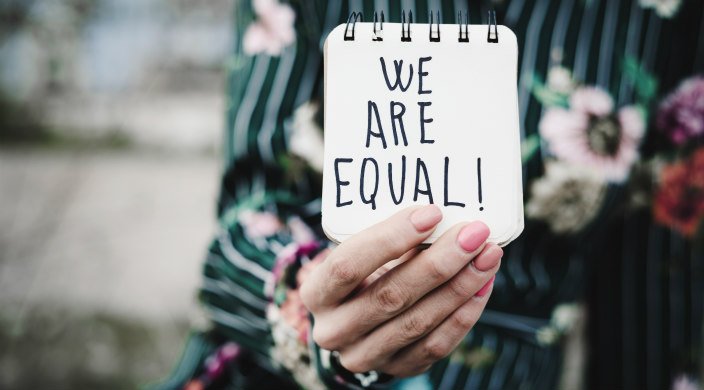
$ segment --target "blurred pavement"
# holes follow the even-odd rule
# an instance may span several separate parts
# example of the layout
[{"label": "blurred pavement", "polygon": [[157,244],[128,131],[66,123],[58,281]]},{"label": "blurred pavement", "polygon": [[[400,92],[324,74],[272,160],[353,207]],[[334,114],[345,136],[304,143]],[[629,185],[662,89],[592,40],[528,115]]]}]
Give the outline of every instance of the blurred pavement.
[{"label": "blurred pavement", "polygon": [[218,159],[212,155],[159,153],[142,150],[97,150],[93,151],[31,149],[0,149],[0,388],[57,387],[88,388],[131,388],[164,377],[178,358],[189,327],[202,325],[204,320],[198,309],[196,294],[201,264],[215,226],[215,203],[220,171]]},{"label": "blurred pavement", "polygon": [[231,61],[233,2],[226,0],[0,0],[0,145],[0,388],[133,388],[163,378],[176,363],[189,329],[205,326],[196,299],[201,265],[216,224],[215,209],[220,170],[219,151],[227,104],[225,70]]}]

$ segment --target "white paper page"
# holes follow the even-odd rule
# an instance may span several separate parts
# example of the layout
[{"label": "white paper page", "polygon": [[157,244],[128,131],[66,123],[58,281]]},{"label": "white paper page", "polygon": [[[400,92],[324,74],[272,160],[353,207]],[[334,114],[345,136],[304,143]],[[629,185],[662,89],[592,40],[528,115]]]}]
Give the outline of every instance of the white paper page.
[{"label": "white paper page", "polygon": [[[384,23],[384,41],[373,41],[372,23],[355,23],[355,41],[344,41],[344,23],[333,30],[325,42],[325,152],[323,181],[322,220],[324,230],[334,241],[340,241],[410,205],[436,203],[443,211],[443,219],[435,232],[426,242],[430,243],[455,223],[482,219],[491,229],[490,241],[505,245],[520,234],[523,227],[523,212],[517,92],[517,42],[514,34],[504,26],[498,27],[499,43],[487,43],[487,25],[469,25],[470,43],[457,42],[459,25],[440,25],[440,42],[429,42],[427,24],[411,24],[411,42],[401,42],[401,23]],[[398,61],[400,71],[399,86],[394,61]],[[405,182],[402,190],[402,174],[405,158]],[[409,83],[410,65],[414,71]],[[388,176],[391,163],[391,182]]]}]

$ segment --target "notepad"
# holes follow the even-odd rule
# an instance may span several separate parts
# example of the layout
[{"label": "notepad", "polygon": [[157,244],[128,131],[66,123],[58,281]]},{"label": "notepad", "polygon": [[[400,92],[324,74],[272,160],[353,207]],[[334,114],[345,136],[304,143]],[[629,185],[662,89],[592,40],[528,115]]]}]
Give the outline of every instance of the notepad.
[{"label": "notepad", "polygon": [[410,205],[434,203],[442,209],[443,219],[426,243],[432,243],[444,232],[457,223],[478,220],[485,222],[491,230],[489,241],[505,246],[523,231],[523,204],[517,83],[518,46],[514,33],[508,27],[491,25],[396,23],[379,23],[352,20],[333,29],[325,41],[324,162],[322,204],[322,224],[325,234],[338,243]]}]

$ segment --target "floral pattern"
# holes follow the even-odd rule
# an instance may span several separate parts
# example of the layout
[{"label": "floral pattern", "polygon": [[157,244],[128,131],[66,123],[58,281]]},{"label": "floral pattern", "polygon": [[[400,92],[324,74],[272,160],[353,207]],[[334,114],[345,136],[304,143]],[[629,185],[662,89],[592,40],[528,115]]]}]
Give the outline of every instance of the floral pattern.
[{"label": "floral pattern", "polygon": [[687,237],[693,237],[704,215],[704,148],[699,148],[692,156],[684,160],[673,163],[662,168],[659,188],[656,192],[653,212],[656,220],[664,224],[670,225]]},{"label": "floral pattern", "polygon": [[245,233],[248,237],[253,238],[269,237],[278,232],[283,227],[277,216],[270,212],[263,212],[248,210],[244,210],[240,215],[240,222],[245,228]]},{"label": "floral pattern", "polygon": [[562,66],[554,66],[549,69],[547,79],[547,87],[551,90],[561,94],[569,95],[575,87],[575,83],[572,78],[570,70]]},{"label": "floral pattern", "polygon": [[536,333],[536,340],[539,344],[547,346],[552,345],[574,330],[576,323],[580,320],[583,315],[578,305],[574,303],[565,303],[557,305],[553,311],[550,324],[540,328]]},{"label": "floral pattern", "polygon": [[675,16],[679,9],[681,5],[682,0],[639,0],[640,5],[644,8],[648,9],[649,8],[653,9],[660,17],[665,18],[671,18]]},{"label": "floral pattern", "polygon": [[302,158],[318,173],[322,173],[323,169],[323,132],[321,128],[315,120],[319,110],[319,104],[308,102],[297,108],[293,115],[292,132],[289,142],[290,151],[294,154]]},{"label": "floral pattern", "polygon": [[203,373],[198,377],[192,379],[185,384],[184,390],[202,390],[207,388],[222,377],[228,367],[234,365],[242,352],[241,348],[233,342],[227,342],[210,355],[205,360]]},{"label": "floral pattern", "polygon": [[529,217],[546,221],[555,233],[571,233],[578,232],[592,220],[599,211],[606,187],[606,183],[596,171],[564,162],[553,161],[547,163],[545,176],[534,182],[531,188],[531,197],[526,206],[526,213]]},{"label": "floral pattern", "polygon": [[657,116],[656,124],[659,129],[668,136],[673,143],[680,145],[687,141],[696,139],[704,136],[704,78],[700,76],[695,76],[681,83],[677,90],[671,94],[661,103]]},{"label": "floral pattern", "polygon": [[539,124],[540,134],[548,143],[551,152],[560,159],[571,162],[591,166],[600,172],[610,181],[622,182],[626,179],[631,166],[638,157],[638,145],[644,133],[645,126],[642,114],[634,106],[627,106],[614,113],[612,99],[608,93],[597,87],[580,87],[569,96],[569,109],[558,107],[549,107]]},{"label": "floral pattern", "polygon": [[[267,319],[271,327],[274,346],[271,351],[272,359],[290,372],[299,384],[306,388],[324,388],[316,369],[311,363],[313,354],[311,339],[311,323],[308,310],[304,306],[300,297],[299,288],[307,276],[328,254],[327,250],[321,251],[311,259],[308,258],[320,248],[316,241],[308,241],[307,238],[312,237],[312,232],[303,232],[302,229],[309,230],[301,220],[288,225],[293,235],[303,241],[295,241],[286,247],[279,253],[272,272],[273,280],[268,284],[276,287],[268,288],[272,302],[267,306]],[[295,285],[290,285],[290,275],[295,275]]]},{"label": "floral pattern", "polygon": [[295,42],[296,36],[296,32],[294,27],[295,13],[293,9],[288,5],[279,3],[277,0],[253,0],[253,7],[255,12],[258,17],[258,21],[251,23],[246,30],[243,39],[243,49],[245,54],[252,55],[263,53],[273,56],[279,55],[283,48]]},{"label": "floral pattern", "polygon": [[[553,232],[560,234],[573,234],[582,231],[598,214],[605,197],[608,183],[615,184],[627,192],[626,211],[651,207],[655,221],[669,226],[688,238],[693,238],[704,216],[704,148],[696,149],[692,153],[692,147],[704,138],[704,77],[696,75],[685,80],[658,104],[653,101],[657,94],[657,79],[645,71],[637,61],[628,57],[622,64],[623,77],[632,82],[635,89],[634,102],[615,111],[613,98],[600,87],[583,85],[572,77],[570,70],[559,65],[549,68],[545,85],[535,76],[532,88],[533,94],[546,108],[538,126],[540,139],[555,159],[545,159],[545,175],[534,181],[526,207],[527,217],[547,222]],[[655,155],[643,160],[639,157],[639,145],[645,137],[649,117],[660,132],[669,138],[677,149],[665,155]],[[524,142],[524,160],[530,159],[541,143],[530,136]],[[664,7],[666,2],[651,1],[652,7]],[[649,115],[648,107],[657,107],[655,115]],[[543,335],[544,340],[551,337],[547,330]]]},{"label": "floral pattern", "polygon": [[692,377],[688,375],[682,374],[677,376],[673,382],[672,389],[675,390],[698,390],[702,388],[698,382]]},{"label": "floral pattern", "polygon": [[[575,235],[583,232],[601,216],[614,214],[614,203],[605,203],[612,191],[632,202],[637,197],[640,210],[652,210],[654,219],[693,240],[704,216],[704,148],[695,149],[704,132],[704,78],[695,76],[684,82],[658,105],[654,100],[658,95],[658,81],[637,59],[625,58],[620,74],[611,73],[630,83],[633,90],[625,105],[616,106],[613,97],[601,86],[589,85],[573,77],[570,68],[560,65],[549,68],[544,81],[535,79],[531,90],[544,109],[538,128],[530,128],[522,149],[524,162],[542,150],[544,159],[540,162],[544,175],[533,181],[525,209],[528,218],[545,221],[553,233],[559,235]],[[274,343],[269,352],[274,362],[287,371],[304,387],[323,388],[312,364],[311,319],[300,298],[299,286],[310,272],[328,253],[300,218],[279,219],[275,211],[242,211],[226,215],[242,225],[245,237],[266,254],[275,253],[277,258],[264,287],[267,320]],[[242,46],[245,54],[277,56],[296,41],[296,16],[292,7],[277,0],[252,0],[253,8],[252,20],[243,36]],[[318,118],[322,102],[313,100],[295,108],[293,117],[284,119],[289,154],[279,160],[288,176],[298,167],[306,172],[322,172],[322,125]],[[563,340],[584,319],[579,304],[563,304],[555,307],[550,320],[535,326],[535,342],[549,347]],[[450,357],[473,369],[488,366],[500,361],[502,351],[481,346],[460,345]],[[237,355],[232,347],[229,352],[217,352],[205,361],[205,374],[188,385],[193,389],[206,387]],[[679,10],[682,0],[638,0],[640,5],[662,18],[672,18]],[[673,142],[674,149],[651,151],[645,139],[648,128],[656,128]],[[571,54],[555,46],[551,51],[551,62],[569,61]],[[698,383],[688,376],[675,380],[674,388],[698,388]],[[311,27],[305,13],[300,13],[298,27]],[[618,204],[618,212],[628,212],[634,209],[628,205]],[[290,2],[298,8],[301,2]],[[642,141],[647,146],[639,151]],[[657,108],[655,115],[648,111]],[[410,388],[423,388],[416,384]]]}]

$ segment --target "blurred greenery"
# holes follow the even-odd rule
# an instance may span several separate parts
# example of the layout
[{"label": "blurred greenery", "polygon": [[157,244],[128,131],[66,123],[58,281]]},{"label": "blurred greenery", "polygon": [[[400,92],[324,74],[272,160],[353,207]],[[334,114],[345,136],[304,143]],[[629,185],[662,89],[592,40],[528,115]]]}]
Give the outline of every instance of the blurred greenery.
[{"label": "blurred greenery", "polygon": [[81,137],[70,131],[61,131],[61,129],[53,129],[41,124],[29,106],[16,103],[8,99],[0,93],[0,146],[7,147],[21,145],[52,148],[94,148],[117,149],[126,149],[134,146],[131,140],[120,128],[115,128],[96,137]]},{"label": "blurred greenery", "polygon": [[50,141],[53,137],[51,133],[37,122],[27,106],[17,104],[8,99],[8,98],[0,92],[0,144],[13,143],[45,143]]}]

